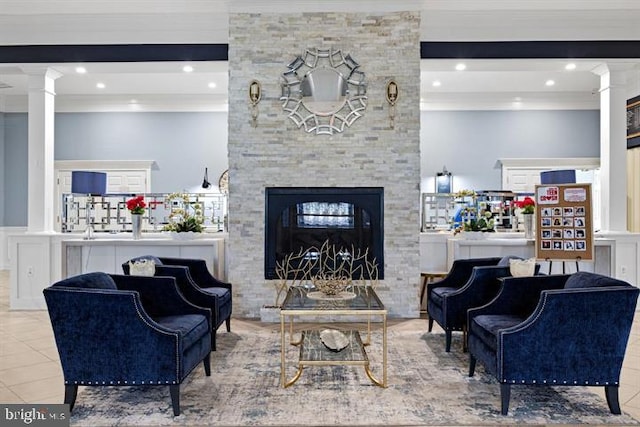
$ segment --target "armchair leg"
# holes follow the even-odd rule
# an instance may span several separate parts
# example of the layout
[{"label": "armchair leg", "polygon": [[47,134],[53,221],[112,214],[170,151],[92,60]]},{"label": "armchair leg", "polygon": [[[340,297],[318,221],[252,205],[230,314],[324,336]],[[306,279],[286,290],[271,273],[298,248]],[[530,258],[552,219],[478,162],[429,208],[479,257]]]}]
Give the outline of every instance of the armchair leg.
[{"label": "armchair leg", "polygon": [[216,340],[217,332],[216,330],[212,330],[211,339],[211,349],[212,351],[216,351]]},{"label": "armchair leg", "polygon": [[452,337],[452,331],[450,330],[446,330],[445,333],[445,340],[446,338],[445,346],[445,350],[446,352],[450,352]]},{"label": "armchair leg", "polygon": [[476,363],[476,359],[474,356],[470,355],[469,362],[469,377],[473,377],[474,375]]},{"label": "armchair leg", "polygon": [[505,383],[501,384],[500,383],[501,397],[501,413],[502,415],[506,415],[508,414],[508,410],[510,398],[510,393],[511,389],[509,384],[503,384]]},{"label": "armchair leg", "polygon": [[607,403],[612,414],[619,415],[621,414],[621,411],[619,403],[619,396],[618,394],[619,390],[619,386],[615,386],[605,386],[605,392]]},{"label": "armchair leg", "polygon": [[231,317],[228,317],[225,322],[226,324],[226,328],[227,332],[231,332]]},{"label": "armchair leg", "polygon": [[468,337],[466,325],[464,326],[463,327],[463,351],[464,353],[468,352],[468,345],[467,340],[468,342]]},{"label": "armchair leg", "polygon": [[433,324],[434,324],[434,320],[430,317],[429,316],[428,323],[428,332],[432,332]]},{"label": "armchair leg", "polygon": [[203,360],[204,367],[206,376],[210,376],[211,375],[210,360],[210,353],[208,353],[206,357]]},{"label": "armchair leg", "polygon": [[181,385],[178,384],[174,385],[170,385],[170,392],[172,405],[174,416],[179,416],[180,414],[180,386]]},{"label": "armchair leg", "polygon": [[77,385],[65,385],[64,404],[69,404],[70,412],[73,410],[75,403],[77,395],[78,387]]}]

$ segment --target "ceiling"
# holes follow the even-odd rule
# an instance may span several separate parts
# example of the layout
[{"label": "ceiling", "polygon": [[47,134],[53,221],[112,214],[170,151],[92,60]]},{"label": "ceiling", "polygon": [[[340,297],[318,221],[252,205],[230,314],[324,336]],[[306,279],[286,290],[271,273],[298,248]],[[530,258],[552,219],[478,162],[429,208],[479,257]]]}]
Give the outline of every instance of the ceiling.
[{"label": "ceiling", "polygon": [[[566,71],[565,66],[572,61],[550,60],[421,60],[421,109],[426,110],[568,109],[599,109],[599,77],[591,71],[601,62],[595,61],[574,61],[576,70]],[[49,64],[63,75],[55,81],[56,110],[60,112],[83,111],[227,111],[228,66],[226,62],[193,62],[193,71],[188,73],[181,70],[186,63],[180,62]],[[28,76],[20,65],[0,65],[0,111],[11,112],[26,111]],[[85,66],[86,74],[76,73],[76,66]],[[465,63],[465,71],[455,71],[455,65]],[[546,80],[554,80],[554,86],[545,86]],[[433,86],[434,81],[441,82],[439,87]],[[96,87],[101,82],[105,88]]]},{"label": "ceiling", "polygon": [[[262,12],[342,11],[357,12],[404,10],[420,10],[422,15],[421,36],[422,41],[595,40],[640,40],[640,3],[636,0],[530,0],[526,1],[492,0],[455,0],[339,1],[335,0],[315,1],[199,0],[114,0],[107,2],[92,0],[0,0],[0,40],[7,45],[25,44],[180,43],[228,43],[228,16],[230,12]],[[461,60],[421,60],[421,109],[433,110],[482,109],[593,109],[599,107],[599,78],[593,71],[602,61],[575,61],[576,70],[564,70],[568,60]],[[191,73],[182,72],[183,62],[135,63],[46,64],[63,74],[56,83],[56,111],[225,111],[227,102],[228,71],[226,62],[196,62]],[[26,111],[28,64],[0,64],[0,111]],[[87,73],[79,74],[74,70],[78,64],[86,67]],[[457,62],[466,63],[466,71],[455,71]],[[627,62],[628,70],[635,70],[636,59]],[[545,86],[546,80],[555,80],[555,86]],[[96,87],[97,82],[106,85],[101,89]],[[432,86],[437,79],[441,86]]]}]

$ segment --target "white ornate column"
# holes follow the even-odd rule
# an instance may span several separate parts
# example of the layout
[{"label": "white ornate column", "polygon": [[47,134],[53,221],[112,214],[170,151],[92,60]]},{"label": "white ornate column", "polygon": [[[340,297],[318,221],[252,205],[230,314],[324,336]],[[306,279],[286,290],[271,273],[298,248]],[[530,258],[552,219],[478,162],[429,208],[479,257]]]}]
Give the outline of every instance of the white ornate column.
[{"label": "white ornate column", "polygon": [[54,233],[54,206],[55,183],[54,178],[54,133],[55,111],[55,80],[62,75],[56,70],[45,67],[30,67],[23,69],[28,76],[29,93],[28,98],[28,232],[37,232]]},{"label": "white ornate column", "polygon": [[601,226],[603,231],[623,232],[627,231],[627,182],[626,159],[626,123],[627,73],[631,68],[631,64],[625,63],[605,63],[594,69],[594,73],[600,76],[600,129],[601,205]]}]

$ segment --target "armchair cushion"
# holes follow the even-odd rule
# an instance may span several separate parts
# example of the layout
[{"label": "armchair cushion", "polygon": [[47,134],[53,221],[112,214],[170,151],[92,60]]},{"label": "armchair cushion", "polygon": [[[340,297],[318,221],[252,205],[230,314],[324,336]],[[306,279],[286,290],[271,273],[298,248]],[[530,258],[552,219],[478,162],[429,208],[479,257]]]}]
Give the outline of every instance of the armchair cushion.
[{"label": "armchair cushion", "polygon": [[569,277],[566,282],[564,287],[565,289],[588,288],[617,286],[629,286],[626,282],[609,277],[603,275],[585,272],[577,272]]},{"label": "armchair cushion", "polygon": [[65,279],[56,283],[55,286],[71,288],[94,289],[117,289],[116,283],[114,281],[110,276],[104,273],[100,273],[94,272],[95,273],[90,273]]},{"label": "armchair cushion", "polygon": [[219,305],[224,305],[228,304],[231,300],[231,293],[228,289],[224,288],[210,287],[212,288],[201,288],[202,291],[210,295],[216,296],[219,300]]},{"label": "armchair cushion", "polygon": [[158,317],[154,319],[157,323],[165,327],[170,330],[175,330],[180,332],[182,336],[184,348],[189,348],[198,341],[202,339],[204,335],[209,334],[209,325],[206,318],[204,316],[193,314],[187,315],[179,315]]},{"label": "armchair cushion", "polygon": [[515,315],[482,315],[473,318],[470,325],[470,331],[477,335],[480,340],[481,340],[494,351],[497,349],[498,331],[504,329],[508,328],[521,323],[524,319],[523,317]]}]

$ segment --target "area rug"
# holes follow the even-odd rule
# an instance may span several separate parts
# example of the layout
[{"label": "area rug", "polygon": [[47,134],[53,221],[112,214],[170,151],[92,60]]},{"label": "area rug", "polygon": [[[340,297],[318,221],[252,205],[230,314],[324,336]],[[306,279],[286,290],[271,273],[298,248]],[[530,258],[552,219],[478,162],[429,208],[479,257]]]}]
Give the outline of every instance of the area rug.
[{"label": "area rug", "polygon": [[[473,378],[467,376],[468,356],[457,349],[444,353],[444,335],[419,331],[391,330],[388,335],[388,387],[384,389],[373,385],[361,366],[307,367],[298,382],[286,389],[280,388],[280,337],[278,332],[258,328],[250,332],[218,334],[218,350],[212,354],[212,376],[206,377],[201,367],[195,370],[181,387],[181,416],[173,417],[168,387],[92,387],[80,392],[71,419],[71,424],[81,426],[139,426],[176,425],[199,426],[361,426],[400,425],[405,426],[438,425],[550,424],[637,425],[638,421],[625,414],[619,416],[611,415],[603,398],[584,387],[513,387],[509,415],[500,415],[499,384],[479,366]],[[367,348],[374,375],[381,376],[380,365],[381,357],[380,334],[374,332],[371,345]],[[298,352],[297,348],[287,345],[288,379],[294,375]]]}]

